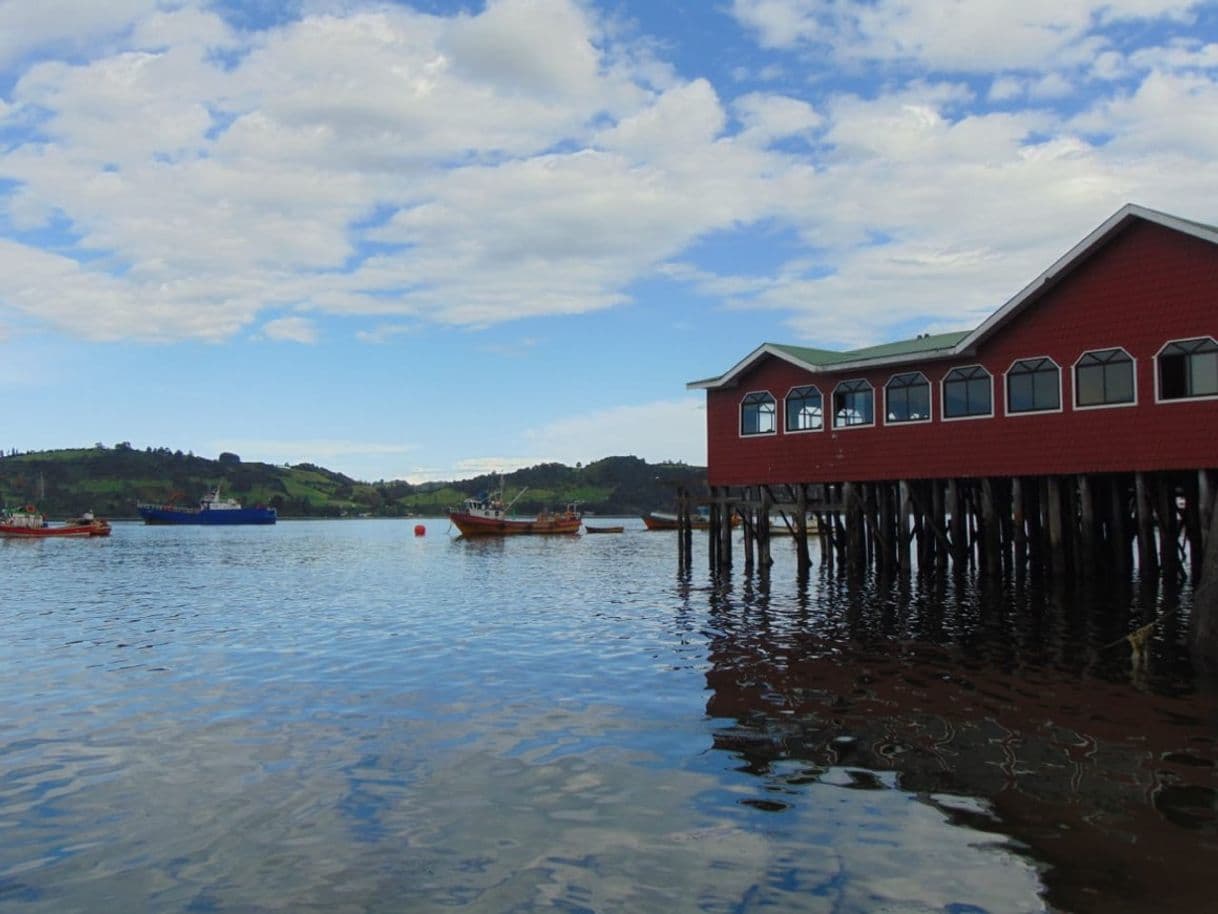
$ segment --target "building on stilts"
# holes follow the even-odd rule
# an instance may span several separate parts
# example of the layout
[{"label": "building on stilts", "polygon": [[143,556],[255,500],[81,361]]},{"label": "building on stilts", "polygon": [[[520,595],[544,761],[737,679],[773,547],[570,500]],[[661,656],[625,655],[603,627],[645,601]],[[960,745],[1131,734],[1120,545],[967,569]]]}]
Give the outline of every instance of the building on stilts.
[{"label": "building on stilts", "polygon": [[[821,557],[853,571],[932,573],[968,569],[988,574],[1021,574],[1032,568],[1062,580],[1117,574],[1195,583],[1195,637],[1204,654],[1218,659],[1218,580],[1203,579],[1206,566],[1218,568],[1218,520],[1214,508],[1218,471],[1218,228],[1129,204],[1115,213],[975,328],[846,351],[763,343],[722,374],[687,385],[706,392],[711,566],[718,571],[732,564],[731,513],[744,516],[745,564],[769,565],[769,526],[777,516],[793,528],[801,571],[809,564],[808,537],[819,536]],[[680,538],[682,562],[690,559],[688,528]],[[682,514],[687,517],[694,499],[685,493]]]}]

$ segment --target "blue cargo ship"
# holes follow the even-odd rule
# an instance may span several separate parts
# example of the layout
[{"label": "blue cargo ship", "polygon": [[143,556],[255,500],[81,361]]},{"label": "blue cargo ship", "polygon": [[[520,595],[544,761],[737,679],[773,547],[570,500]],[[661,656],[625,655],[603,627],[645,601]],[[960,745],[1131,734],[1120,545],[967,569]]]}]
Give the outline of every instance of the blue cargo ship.
[{"label": "blue cargo ship", "polygon": [[220,497],[220,486],[203,497],[196,509],[172,504],[157,505],[142,503],[136,506],[146,524],[159,525],[231,525],[276,524],[277,513],[274,508],[260,506],[245,508],[236,500]]}]

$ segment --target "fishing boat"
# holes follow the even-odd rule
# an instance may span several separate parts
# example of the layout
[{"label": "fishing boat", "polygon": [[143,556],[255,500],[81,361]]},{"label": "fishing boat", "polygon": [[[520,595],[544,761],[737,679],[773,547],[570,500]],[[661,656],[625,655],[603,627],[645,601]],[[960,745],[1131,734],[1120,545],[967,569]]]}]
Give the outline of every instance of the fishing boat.
[{"label": "fishing boat", "polygon": [[531,518],[520,517],[510,514],[511,507],[527,490],[527,486],[508,504],[503,504],[502,493],[484,493],[465,499],[460,509],[450,509],[449,518],[463,536],[535,534],[578,534],[583,519],[573,503],[560,513],[543,512]]},{"label": "fishing boat", "polygon": [[108,521],[95,517],[90,511],[72,520],[61,523],[49,523],[43,514],[32,505],[26,505],[21,510],[0,514],[0,536],[8,538],[85,537],[110,535],[111,529]]},{"label": "fishing boat", "polygon": [[148,525],[264,525],[275,524],[277,520],[276,509],[264,506],[244,507],[234,499],[221,497],[219,485],[214,490],[204,495],[196,508],[179,505],[172,502],[160,505],[141,503],[136,506],[140,515]]}]

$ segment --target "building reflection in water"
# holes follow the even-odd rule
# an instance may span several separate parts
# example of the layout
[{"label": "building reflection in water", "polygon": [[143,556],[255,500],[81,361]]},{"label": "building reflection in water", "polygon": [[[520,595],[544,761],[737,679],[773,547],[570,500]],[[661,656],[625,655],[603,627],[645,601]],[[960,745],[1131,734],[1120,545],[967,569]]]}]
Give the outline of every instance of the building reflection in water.
[{"label": "building reflection in water", "polygon": [[[772,599],[766,577],[730,580],[710,595],[709,716],[716,720],[715,747],[738,757],[741,769],[764,781],[766,800],[748,802],[779,813],[815,781],[865,789],[898,788],[940,808],[955,824],[1008,837],[1042,868],[1047,903],[1071,911],[1215,910],[1218,866],[1218,690],[1190,667],[1186,650],[1187,606],[1177,607],[1176,596],[1121,591],[1066,598],[1021,585],[984,591],[963,580],[910,589],[871,580],[852,585],[824,570],[795,593]],[[1161,618],[1143,664],[1135,666],[1123,635],[1149,618]]]}]

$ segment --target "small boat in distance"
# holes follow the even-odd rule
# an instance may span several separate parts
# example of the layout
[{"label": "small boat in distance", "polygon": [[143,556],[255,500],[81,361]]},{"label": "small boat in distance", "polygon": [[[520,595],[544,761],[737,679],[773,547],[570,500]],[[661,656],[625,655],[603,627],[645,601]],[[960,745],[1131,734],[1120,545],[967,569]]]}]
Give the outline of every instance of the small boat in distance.
[{"label": "small boat in distance", "polygon": [[32,505],[27,505],[18,511],[3,513],[0,517],[0,536],[8,538],[83,537],[98,536],[110,536],[111,528],[107,521],[94,517],[90,511],[73,520],[57,524],[48,523],[43,515]]},{"label": "small boat in distance", "polygon": [[560,513],[543,512],[532,518],[523,518],[508,514],[512,506],[527,490],[526,486],[507,506],[503,502],[501,492],[492,494],[485,493],[465,499],[460,509],[450,509],[449,518],[463,536],[537,534],[577,534],[583,520],[573,503]]},{"label": "small boat in distance", "polygon": [[[641,517],[648,530],[678,530],[678,514],[670,512],[652,512]],[[710,525],[709,513],[690,513],[690,523],[691,529],[709,529]],[[741,523],[741,517],[733,512],[730,524],[734,527]]]},{"label": "small boat in distance", "polygon": [[277,520],[276,509],[263,506],[246,508],[234,499],[221,497],[219,484],[215,489],[203,496],[197,509],[170,503],[159,505],[140,503],[136,507],[147,525],[264,525],[275,524]]},{"label": "small boat in distance", "polygon": [[624,526],[590,526],[585,523],[584,528],[585,532],[591,534],[600,534],[623,533],[625,529]]}]

